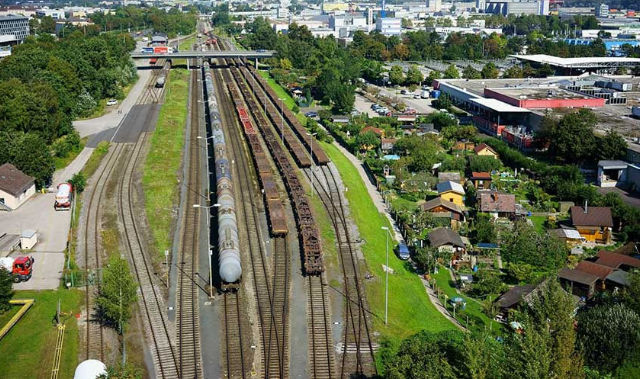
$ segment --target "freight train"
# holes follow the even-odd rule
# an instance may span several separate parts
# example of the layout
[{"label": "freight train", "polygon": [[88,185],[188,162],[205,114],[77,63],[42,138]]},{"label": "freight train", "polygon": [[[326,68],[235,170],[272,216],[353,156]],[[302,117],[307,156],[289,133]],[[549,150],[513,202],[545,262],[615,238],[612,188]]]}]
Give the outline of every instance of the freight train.
[{"label": "freight train", "polygon": [[209,64],[205,62],[202,69],[205,80],[205,93],[213,140],[216,183],[216,192],[218,207],[218,251],[219,273],[221,279],[225,284],[236,283],[241,280],[242,272],[235,204],[230,165],[227,154],[227,146],[221,126],[221,120],[213,84],[212,74],[209,68]]}]

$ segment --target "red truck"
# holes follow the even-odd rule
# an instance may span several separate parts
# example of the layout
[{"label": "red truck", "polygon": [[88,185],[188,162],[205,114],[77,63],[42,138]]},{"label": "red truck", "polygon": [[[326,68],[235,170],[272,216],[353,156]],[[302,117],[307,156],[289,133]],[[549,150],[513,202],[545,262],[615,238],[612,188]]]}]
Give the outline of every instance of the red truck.
[{"label": "red truck", "polygon": [[18,257],[6,257],[0,258],[0,268],[8,271],[12,276],[15,283],[23,281],[27,281],[31,278],[32,274],[33,266],[34,262],[34,258],[30,256],[20,256]]},{"label": "red truck", "polygon": [[168,53],[170,52],[168,47],[166,46],[156,46],[152,49],[154,49],[153,53]]}]

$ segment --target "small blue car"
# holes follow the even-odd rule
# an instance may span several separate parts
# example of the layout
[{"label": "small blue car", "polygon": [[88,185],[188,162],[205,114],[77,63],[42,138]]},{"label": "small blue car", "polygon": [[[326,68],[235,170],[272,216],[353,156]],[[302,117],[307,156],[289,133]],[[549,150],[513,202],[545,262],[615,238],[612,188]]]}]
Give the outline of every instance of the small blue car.
[{"label": "small blue car", "polygon": [[408,247],[406,244],[400,243],[397,248],[397,253],[399,258],[403,260],[408,260],[410,257],[410,252]]}]

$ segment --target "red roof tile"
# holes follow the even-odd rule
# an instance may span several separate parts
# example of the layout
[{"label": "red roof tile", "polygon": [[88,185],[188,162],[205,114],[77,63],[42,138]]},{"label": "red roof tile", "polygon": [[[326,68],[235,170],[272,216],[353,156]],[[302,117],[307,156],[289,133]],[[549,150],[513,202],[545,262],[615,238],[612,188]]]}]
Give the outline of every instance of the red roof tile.
[{"label": "red roof tile", "polygon": [[491,177],[490,173],[486,172],[472,172],[472,174],[471,178],[473,179],[486,180],[490,180],[491,178]]},{"label": "red roof tile", "polygon": [[515,203],[515,195],[493,192],[486,191],[480,193],[479,200],[479,208],[480,212],[497,212],[514,213],[516,212]]},{"label": "red roof tile", "polygon": [[639,268],[640,266],[640,259],[634,258],[633,257],[621,254],[609,252],[610,251],[600,251],[598,254],[599,259],[595,262],[598,264],[614,268],[618,268],[623,265]]},{"label": "red roof tile", "polygon": [[492,148],[488,145],[484,143],[481,143],[474,148],[474,151],[477,153],[483,150],[483,149],[487,149],[494,153],[495,154],[497,154],[497,152]]},{"label": "red roof tile", "polygon": [[604,280],[610,273],[614,271],[614,269],[610,267],[603,265],[587,261],[582,261],[574,268],[577,270],[598,276],[600,280]]}]

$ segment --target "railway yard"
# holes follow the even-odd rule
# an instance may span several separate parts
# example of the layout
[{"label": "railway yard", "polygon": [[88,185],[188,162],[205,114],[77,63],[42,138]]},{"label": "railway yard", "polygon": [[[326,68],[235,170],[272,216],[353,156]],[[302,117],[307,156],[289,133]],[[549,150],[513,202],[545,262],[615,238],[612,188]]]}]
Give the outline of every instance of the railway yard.
[{"label": "railway yard", "polygon": [[[322,378],[376,375],[372,323],[361,281],[363,258],[356,243],[358,231],[353,229],[338,172],[322,149],[289,109],[278,106],[278,96],[250,64],[239,59],[216,59],[210,61],[190,60],[189,95],[183,161],[180,208],[176,209],[176,244],[168,266],[159,263],[151,243],[147,219],[153,215],[139,216],[144,196],[139,190],[141,163],[145,158],[153,124],[135,128],[142,118],[153,120],[165,95],[165,82],[170,80],[171,61],[158,59],[143,93],[134,107],[139,114],[129,114],[113,134],[111,146],[87,184],[78,235],[78,261],[86,274],[82,359],[112,361],[117,352],[113,331],[101,325],[95,312],[101,276],[96,275],[108,259],[107,250],[115,246],[128,261],[138,285],[136,324],[145,341],[133,349],[142,349],[147,374],[152,377],[279,377],[301,376]],[[332,265],[332,278],[339,277],[340,288],[329,286],[329,276],[312,196],[318,196],[335,232],[338,265]],[[193,49],[231,49],[231,45],[209,33],[206,45],[201,38]],[[217,340],[201,337],[212,335],[206,323],[214,318]],[[209,260],[209,267],[203,267],[203,255]],[[219,357],[210,357],[208,351],[219,352]],[[293,329],[307,333],[292,336]],[[291,344],[305,341],[305,348]]]}]

